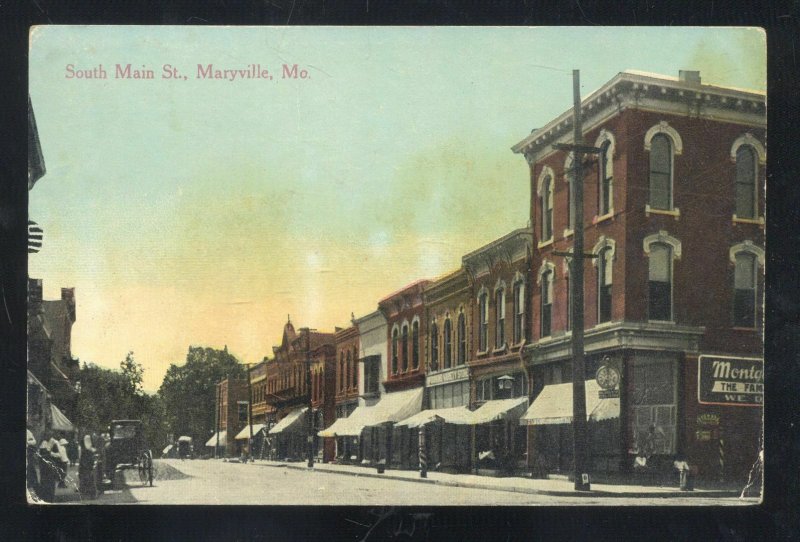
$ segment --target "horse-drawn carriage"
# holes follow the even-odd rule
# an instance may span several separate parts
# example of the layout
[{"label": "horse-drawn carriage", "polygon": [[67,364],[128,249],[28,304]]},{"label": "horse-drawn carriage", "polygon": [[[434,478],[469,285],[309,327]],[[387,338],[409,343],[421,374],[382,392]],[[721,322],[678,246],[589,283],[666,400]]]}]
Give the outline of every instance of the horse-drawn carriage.
[{"label": "horse-drawn carriage", "polygon": [[110,440],[105,451],[105,460],[104,464],[106,477],[113,480],[116,470],[136,468],[143,484],[153,485],[153,457],[145,439],[141,420],[113,420],[109,429]]}]

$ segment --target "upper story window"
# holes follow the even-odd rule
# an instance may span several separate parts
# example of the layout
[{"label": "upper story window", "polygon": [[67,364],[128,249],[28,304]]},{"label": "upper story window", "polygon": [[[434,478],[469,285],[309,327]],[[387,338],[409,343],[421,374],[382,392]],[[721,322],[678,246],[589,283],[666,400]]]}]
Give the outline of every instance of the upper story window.
[{"label": "upper story window", "polygon": [[519,277],[515,282],[513,287],[514,313],[514,321],[513,338],[514,344],[518,344],[524,341],[525,311],[525,290],[524,281]]},{"label": "upper story window", "polygon": [[478,302],[479,330],[479,350],[483,352],[488,349],[488,294],[484,291],[479,296]]},{"label": "upper story window", "polygon": [[395,327],[392,332],[392,355],[391,362],[392,374],[397,374],[398,370],[398,337],[399,333],[397,327]]},{"label": "upper story window", "polygon": [[352,388],[357,391],[358,387],[358,359],[357,350],[355,346],[353,349],[353,365],[351,373],[352,381]]},{"label": "upper story window", "polygon": [[351,357],[351,354],[348,350],[347,354],[346,371],[344,382],[345,382],[343,387],[345,390],[350,387],[351,379],[352,381],[353,367],[353,361]]},{"label": "upper story window", "polygon": [[457,328],[458,338],[457,336],[458,344],[458,348],[457,365],[463,365],[466,361],[466,353],[467,349],[466,342],[466,319],[462,308],[460,309],[458,319]]},{"label": "upper story window", "polygon": [[667,210],[672,211],[674,207],[673,178],[673,168],[674,156],[682,153],[682,142],[677,132],[665,122],[661,122],[648,130],[645,136],[645,149],[650,152],[649,183],[649,191],[648,206],[654,210]]},{"label": "upper story window", "polygon": [[749,132],[736,139],[731,150],[731,158],[735,160],[736,170],[734,184],[734,219],[758,219],[758,179],[759,165],[765,163],[766,159],[765,150],[762,144]]},{"label": "upper story window", "polygon": [[412,324],[412,369],[419,369],[420,350],[419,329],[419,321],[415,320]]},{"label": "upper story window", "polygon": [[363,358],[364,372],[364,394],[375,394],[379,392],[380,366],[381,355],[372,355]]},{"label": "upper story window", "polygon": [[757,165],[755,151],[750,145],[741,145],[736,152],[735,206],[735,213],[738,218],[756,218],[756,177]]},{"label": "upper story window", "polygon": [[601,216],[609,214],[613,211],[613,162],[614,142],[613,135],[606,130],[602,130],[595,146],[601,149],[598,162],[599,168],[598,209],[598,214]]},{"label": "upper story window", "polygon": [[403,324],[402,328],[401,349],[401,356],[402,372],[406,372],[408,370],[409,352],[408,353],[409,347],[409,333],[408,324]]},{"label": "upper story window", "polygon": [[573,167],[574,153],[570,152],[565,159],[564,170],[564,177],[567,184],[567,204],[566,208],[567,220],[567,228],[568,232],[565,235],[574,229],[574,218],[575,214],[574,203],[574,174]]},{"label": "upper story window", "polygon": [[452,365],[452,337],[451,320],[448,316],[444,323],[443,331],[444,351],[444,368],[450,368]]},{"label": "upper story window", "polygon": [[431,346],[430,357],[430,370],[435,371],[439,369],[439,344],[438,327],[435,322],[431,324],[430,335],[430,342]]},{"label": "upper story window", "polygon": [[673,321],[673,260],[681,258],[681,242],[664,231],[646,236],[643,243],[645,253],[649,256],[648,271],[648,319],[658,321]]},{"label": "upper story window", "polygon": [[730,258],[734,268],[733,325],[737,327],[756,328],[758,324],[759,292],[759,265],[763,265],[765,256],[763,249],[755,245],[749,240],[731,247],[730,252]]},{"label": "upper story window", "polygon": [[545,167],[540,176],[538,186],[541,213],[540,232],[540,242],[546,242],[552,240],[553,236],[553,220],[554,176],[551,168]]},{"label": "upper story window", "polygon": [[546,337],[551,334],[552,312],[553,286],[553,272],[550,268],[542,272],[541,279],[541,337]]},{"label": "upper story window", "polygon": [[340,352],[339,369],[337,376],[337,389],[340,391],[344,389],[345,373],[345,364],[344,353],[343,351]]},{"label": "upper story window", "polygon": [[505,315],[506,311],[505,300],[505,289],[501,286],[495,293],[496,323],[495,344],[495,348],[501,348],[505,343]]},{"label": "upper story window", "polygon": [[612,250],[609,246],[600,250],[597,263],[598,275],[598,323],[606,322],[611,320],[612,298],[612,271],[613,265]]}]

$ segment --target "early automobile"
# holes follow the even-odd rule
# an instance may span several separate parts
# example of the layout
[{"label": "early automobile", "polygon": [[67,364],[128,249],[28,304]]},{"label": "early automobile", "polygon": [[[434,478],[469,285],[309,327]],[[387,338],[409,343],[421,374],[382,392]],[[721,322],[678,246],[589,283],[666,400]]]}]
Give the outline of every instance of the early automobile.
[{"label": "early automobile", "polygon": [[152,453],[147,444],[144,434],[141,420],[113,420],[109,428],[109,435],[110,439],[105,451],[105,464],[106,476],[113,481],[115,472],[119,469],[137,468],[142,483],[153,485],[153,466]]},{"label": "early automobile", "polygon": [[193,439],[188,436],[179,436],[177,444],[178,451],[178,455],[182,460],[187,458],[192,459],[194,450],[193,447]]}]

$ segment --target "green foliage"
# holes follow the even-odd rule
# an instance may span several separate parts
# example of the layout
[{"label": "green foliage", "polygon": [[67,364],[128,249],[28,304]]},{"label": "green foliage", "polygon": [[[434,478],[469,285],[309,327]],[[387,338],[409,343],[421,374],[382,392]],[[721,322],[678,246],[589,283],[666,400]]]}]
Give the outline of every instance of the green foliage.
[{"label": "green foliage", "polygon": [[147,440],[152,450],[161,450],[165,444],[167,432],[163,404],[160,397],[144,393],[141,389],[143,369],[134,359],[131,351],[121,363],[121,371],[103,368],[91,363],[84,363],[76,380],[81,382],[81,391],[77,399],[75,424],[83,431],[101,433],[106,431],[113,419],[142,419]]},{"label": "green foliage", "polygon": [[159,391],[165,409],[167,424],[175,437],[186,435],[193,437],[196,446],[202,446],[215,428],[216,384],[227,378],[246,378],[246,372],[243,365],[225,349],[221,350],[193,346],[188,349],[185,365],[170,364]]}]

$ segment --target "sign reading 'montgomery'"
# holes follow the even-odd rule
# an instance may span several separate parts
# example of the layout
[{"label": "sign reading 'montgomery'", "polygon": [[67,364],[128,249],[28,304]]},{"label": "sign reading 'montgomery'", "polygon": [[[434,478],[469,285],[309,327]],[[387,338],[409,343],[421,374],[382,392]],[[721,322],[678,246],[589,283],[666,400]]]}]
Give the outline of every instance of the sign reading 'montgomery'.
[{"label": "sign reading 'montgomery'", "polygon": [[698,362],[698,402],[702,404],[711,404],[741,406],[762,406],[764,389],[763,359],[751,358],[741,358],[707,355],[700,355]]}]

